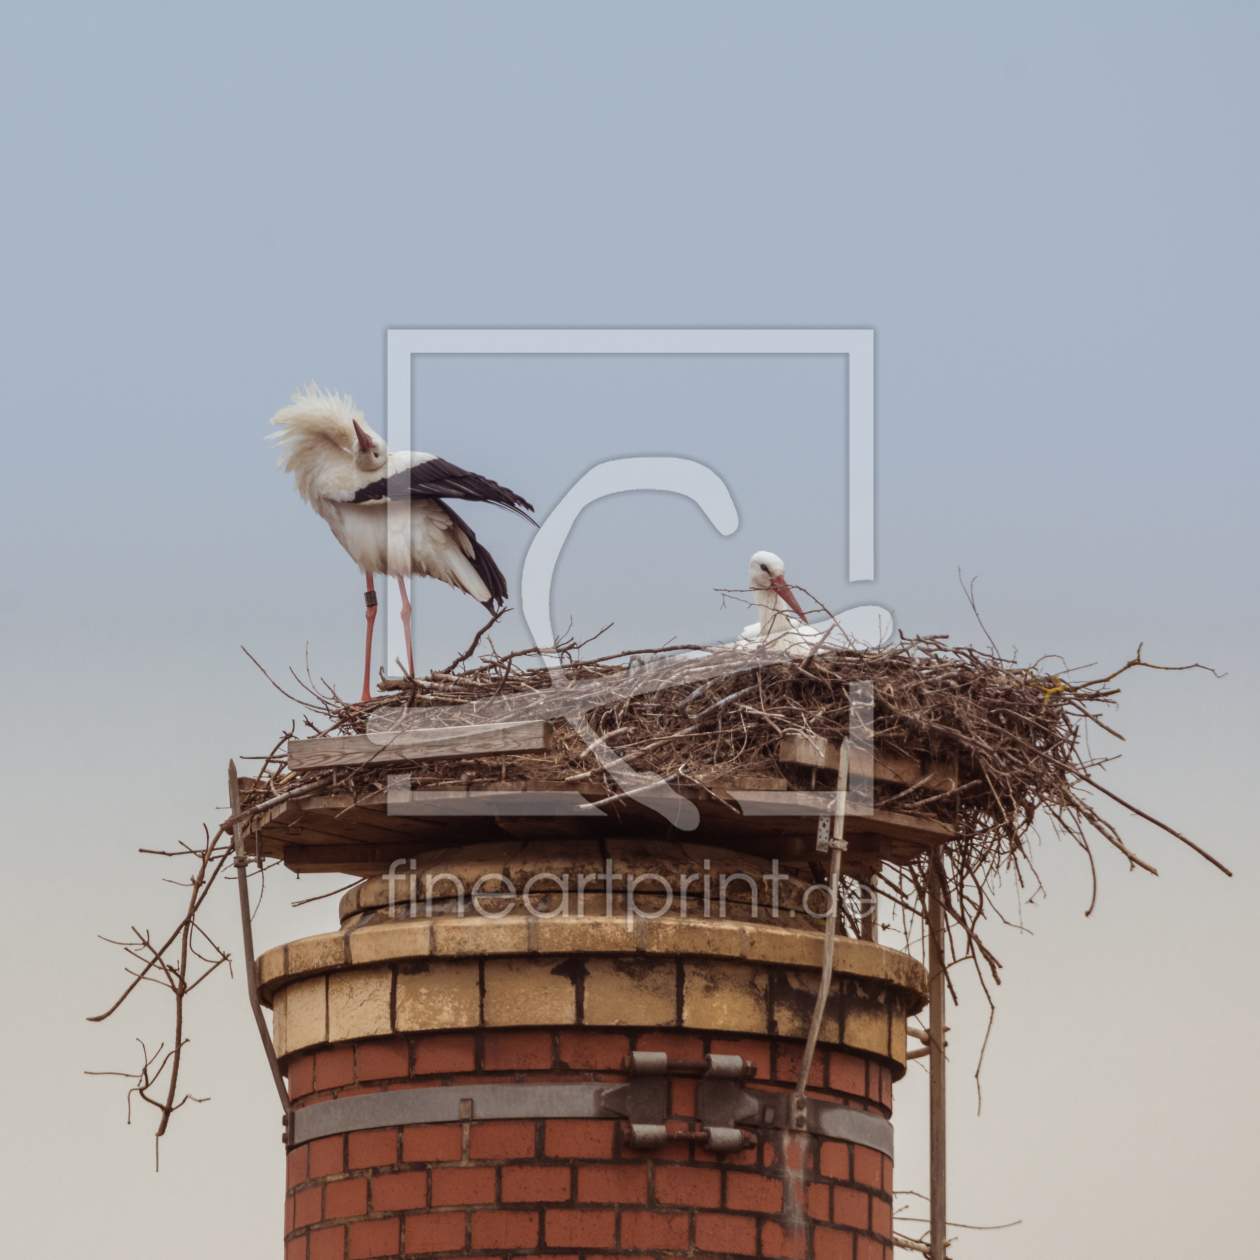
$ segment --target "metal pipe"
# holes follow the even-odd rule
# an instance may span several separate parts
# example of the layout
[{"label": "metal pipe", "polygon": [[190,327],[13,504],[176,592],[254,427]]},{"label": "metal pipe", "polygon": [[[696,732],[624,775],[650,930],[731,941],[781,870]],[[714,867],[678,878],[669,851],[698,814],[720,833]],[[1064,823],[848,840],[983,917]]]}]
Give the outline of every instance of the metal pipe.
[{"label": "metal pipe", "polygon": [[859,882],[860,900],[860,913],[859,918],[861,939],[873,943],[878,943],[879,937],[878,910],[878,894],[875,882],[878,873],[878,869],[866,880]]},{"label": "metal pipe", "polygon": [[944,1019],[945,965],[942,893],[937,859],[929,858],[928,885],[929,983],[930,1010],[928,1035],[930,1080],[930,1167],[929,1178],[930,1200],[930,1260],[946,1260],[946,1120]]},{"label": "metal pipe", "polygon": [[[247,879],[247,861],[242,824],[238,820],[234,827],[234,867],[237,879],[241,914],[246,978],[250,1003],[284,1113],[284,1135],[287,1146],[291,1138],[293,1109],[262,1010],[258,992],[258,978],[254,951]],[[229,799],[233,815],[240,815],[240,800],[239,783],[233,759],[229,763]]]},{"label": "metal pipe", "polygon": [[824,843],[821,835],[818,847],[830,850],[829,882],[830,904],[824,939],[823,961],[817,998],[803,1053],[800,1075],[792,1098],[791,1120],[794,1128],[804,1130],[806,1118],[805,1092],[830,990],[833,971],[836,928],[839,915],[840,873],[845,842],[843,838],[849,770],[850,743],[846,736],[840,750],[835,812],[830,821],[829,835]]}]

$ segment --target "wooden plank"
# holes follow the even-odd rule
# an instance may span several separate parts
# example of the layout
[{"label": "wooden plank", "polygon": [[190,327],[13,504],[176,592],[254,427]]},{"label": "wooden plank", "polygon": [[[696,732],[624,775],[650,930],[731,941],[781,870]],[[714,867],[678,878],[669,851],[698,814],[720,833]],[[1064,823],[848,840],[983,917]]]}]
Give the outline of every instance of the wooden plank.
[{"label": "wooden plank", "polygon": [[[442,788],[415,787],[407,790],[418,792],[424,791],[457,792],[465,794],[471,791],[479,793],[507,793],[565,791],[572,789],[572,785],[563,780],[541,779],[514,779],[510,780],[479,781],[456,785],[449,784]],[[367,811],[375,818],[388,814],[391,798],[390,790],[382,789],[356,798],[356,807]]]},{"label": "wooden plank", "polygon": [[[796,733],[785,736],[779,742],[777,755],[778,761],[808,768],[838,771],[840,744],[821,736]],[[901,782],[912,783],[922,776],[917,759],[889,754],[876,758],[873,777],[879,782]],[[861,753],[856,750],[851,753],[850,776],[859,773],[861,768],[853,759],[860,758]]]},{"label": "wooden plank", "polygon": [[421,855],[438,847],[428,840],[418,837],[416,843],[409,845],[360,845],[356,844],[326,845],[286,844],[282,852],[284,863],[290,869],[300,874],[327,873],[341,873],[352,875],[386,873],[392,862]]},{"label": "wooden plank", "polygon": [[865,832],[923,845],[941,844],[956,837],[956,826],[933,818],[874,808],[869,814],[850,813],[847,817],[846,830],[852,833]]},{"label": "wooden plank", "polygon": [[[867,832],[929,844],[953,838],[957,831],[952,825],[935,819],[875,808],[869,813],[850,812],[846,816],[846,831]],[[745,817],[812,817],[833,813],[835,793],[794,791],[779,792],[731,791],[728,795],[738,803]]]},{"label": "wooden plank", "polygon": [[572,785],[563,780],[549,779],[517,779],[486,783],[478,782],[469,785],[468,792],[480,795],[488,793],[563,792],[575,790]]},{"label": "wooden plank", "polygon": [[[267,856],[302,853],[300,870],[338,870],[351,874],[380,864],[375,854],[395,854],[481,843],[510,834],[521,838],[554,839],[561,836],[590,840],[627,835],[678,838],[668,822],[632,797],[594,812],[573,808],[583,800],[601,800],[607,792],[588,783],[520,779],[438,789],[382,791],[362,795],[347,809],[351,797],[339,794],[284,802],[252,821]],[[717,795],[692,785],[674,787],[700,809],[700,828],[686,838],[787,861],[812,861],[817,816],[834,808],[834,793],[778,790],[781,780],[749,781],[757,787],[734,787],[735,780],[710,785]],[[881,861],[899,864],[920,860],[924,851],[953,839],[956,829],[947,822],[878,808],[868,815],[852,811],[845,822],[854,873],[869,877]],[[398,815],[385,813],[391,802]]]},{"label": "wooden plank", "polygon": [[554,735],[552,723],[544,721],[492,723],[444,728],[402,730],[395,733],[289,740],[287,748],[289,770],[307,770],[350,765],[395,763],[401,761],[475,757],[504,753],[526,753],[551,751]]},{"label": "wooden plank", "polygon": [[[856,749],[851,752],[850,777],[854,778],[864,774],[878,782],[898,784],[907,787],[924,777],[925,771],[917,758],[890,753],[877,753],[872,768],[869,755],[862,750]],[[839,744],[820,736],[793,734],[781,738],[776,756],[780,762],[814,769],[839,770]],[[925,789],[946,790],[957,785],[957,766],[934,761],[927,767],[928,781],[922,785]]]},{"label": "wooden plank", "polygon": [[454,788],[433,790],[398,790],[389,792],[389,804],[392,815],[427,819],[454,819],[534,816],[547,818],[580,817],[600,818],[603,812],[589,807],[585,795],[571,787],[560,790],[542,791],[486,791]]},{"label": "wooden plank", "polygon": [[313,797],[280,804],[267,814],[255,817],[248,842],[251,851],[256,843],[264,856],[279,857],[293,845],[322,848],[331,845],[414,844],[445,845],[475,842],[480,836],[463,833],[453,839],[443,823],[416,819],[391,819],[376,813],[356,809],[339,816],[316,808],[304,808]]},{"label": "wooden plank", "polygon": [[346,800],[354,798],[328,797],[303,798],[299,803],[305,812],[310,812],[331,814],[338,824],[355,832],[360,826],[396,833],[401,837],[413,835],[422,830],[428,831],[441,824],[427,824],[411,818],[397,818],[387,813],[384,804],[385,792],[370,794],[381,797],[382,803],[381,808],[365,807],[362,799],[354,801],[353,806],[347,807]]},{"label": "wooden plank", "polygon": [[[298,826],[308,833],[321,833],[335,840],[368,843],[387,843],[401,842],[406,838],[393,829],[379,824],[385,820],[371,814],[356,818],[313,810],[302,810]],[[412,832],[416,834],[438,831],[445,835],[445,831],[417,821],[412,823]]]}]

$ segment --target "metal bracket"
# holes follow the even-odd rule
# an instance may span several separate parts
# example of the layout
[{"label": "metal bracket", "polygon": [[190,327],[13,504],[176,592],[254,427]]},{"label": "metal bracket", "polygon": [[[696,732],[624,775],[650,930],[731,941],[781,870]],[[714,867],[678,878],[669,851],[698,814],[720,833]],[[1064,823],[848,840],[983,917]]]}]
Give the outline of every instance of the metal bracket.
[{"label": "metal bracket", "polygon": [[620,1118],[632,1127],[663,1127],[668,1111],[668,1080],[650,1076],[613,1086],[595,1083],[501,1083],[429,1087],[343,1097],[296,1108],[286,1136],[290,1147],[338,1133],[404,1125],[502,1119]]},{"label": "metal bracket", "polygon": [[474,1120],[570,1118],[612,1118],[622,1115],[621,1111],[604,1109],[603,1100],[611,1087],[596,1083],[502,1083],[428,1087],[349,1096],[316,1103],[295,1109],[290,1146],[345,1132],[414,1124],[451,1123]]},{"label": "metal bracket", "polygon": [[816,851],[825,853],[829,851],[831,844],[832,816],[824,814],[819,816],[817,823],[816,838]]},{"label": "metal bracket", "polygon": [[672,1140],[703,1140],[707,1150],[718,1152],[739,1150],[750,1142],[737,1126],[669,1131],[665,1123],[668,1112],[668,1075],[700,1075],[706,1080],[742,1081],[756,1074],[756,1065],[739,1056],[706,1054],[701,1060],[672,1060],[663,1052],[634,1051],[624,1058],[623,1067],[633,1078],[627,1085],[614,1088],[604,1095],[601,1105],[624,1116],[629,1120],[629,1142],[632,1147],[643,1149],[659,1148]]},{"label": "metal bracket", "polygon": [[669,1081],[663,1075],[637,1076],[626,1084],[606,1089],[599,1102],[604,1110],[626,1119],[633,1126],[663,1126],[668,1114],[669,1096]]},{"label": "metal bracket", "polygon": [[795,1095],[740,1087],[734,1081],[706,1078],[700,1082],[697,1092],[697,1112],[702,1124],[710,1129],[744,1127],[805,1131],[821,1136],[867,1146],[893,1157],[893,1126],[885,1118],[844,1105],[804,1097],[804,1117],[796,1117],[794,1110]]},{"label": "metal bracket", "polygon": [[350,1096],[315,1103],[295,1109],[286,1128],[286,1143],[290,1148],[315,1139],[346,1132],[394,1126],[499,1119],[612,1118],[625,1120],[631,1146],[650,1148],[675,1140],[702,1140],[710,1151],[734,1151],[754,1141],[735,1124],[712,1122],[699,1129],[671,1130],[666,1127],[670,1099],[665,1066],[679,1064],[704,1072],[701,1085],[724,1086],[739,1092],[739,1084],[756,1070],[755,1065],[737,1056],[710,1055],[694,1062],[668,1060],[665,1055],[640,1055],[632,1056],[634,1076],[623,1084],[610,1085],[592,1082],[496,1083],[430,1087]]}]

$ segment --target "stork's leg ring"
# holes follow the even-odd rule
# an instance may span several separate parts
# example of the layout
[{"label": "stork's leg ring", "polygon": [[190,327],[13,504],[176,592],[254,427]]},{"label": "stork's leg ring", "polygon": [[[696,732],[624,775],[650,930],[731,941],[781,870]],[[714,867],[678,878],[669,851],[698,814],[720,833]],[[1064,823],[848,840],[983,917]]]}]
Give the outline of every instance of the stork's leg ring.
[{"label": "stork's leg ring", "polygon": [[367,576],[367,589],[365,593],[366,615],[367,624],[365,654],[365,664],[363,688],[361,703],[366,703],[371,699],[370,688],[370,676],[371,658],[374,624],[377,608],[377,597],[374,589],[373,578],[370,572]]}]

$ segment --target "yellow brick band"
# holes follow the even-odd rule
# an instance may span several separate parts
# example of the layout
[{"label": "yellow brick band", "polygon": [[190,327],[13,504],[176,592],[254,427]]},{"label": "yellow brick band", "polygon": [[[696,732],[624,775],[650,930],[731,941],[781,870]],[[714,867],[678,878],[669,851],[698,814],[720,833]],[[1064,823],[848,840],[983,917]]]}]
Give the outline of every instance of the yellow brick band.
[{"label": "yellow brick band", "polygon": [[[476,917],[398,920],[355,929],[309,937],[265,952],[258,961],[261,998],[269,1004],[276,989],[311,975],[377,963],[424,958],[462,958],[510,955],[624,954],[746,960],[802,969],[821,970],[823,943],[821,934],[743,921],[664,918],[636,920],[629,932],[623,919],[595,917],[545,920],[526,915],[497,920]],[[871,980],[903,991],[911,1015],[927,1004],[927,974],[922,965],[905,953],[848,937],[836,939],[835,970],[839,974]]]},{"label": "yellow brick band", "polygon": [[[539,1027],[657,1027],[737,1035],[804,1037],[815,1001],[822,942],[812,933],[727,921],[639,920],[627,934],[623,920],[471,920],[399,921],[301,940],[269,952],[260,960],[261,990],[272,1005],[276,1051],[281,1058],[322,1045],[401,1034],[459,1029]],[[845,937],[836,943],[836,974],[820,1037],[823,1043],[886,1060],[899,1078],[905,1066],[905,1018],[923,1007],[926,985],[924,969],[906,954]]]}]

